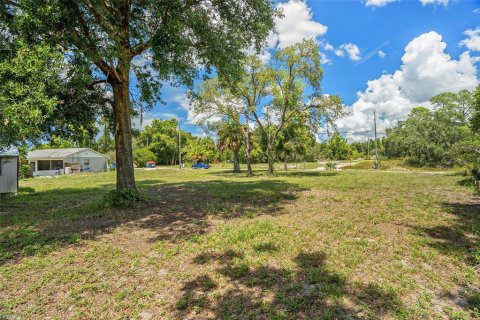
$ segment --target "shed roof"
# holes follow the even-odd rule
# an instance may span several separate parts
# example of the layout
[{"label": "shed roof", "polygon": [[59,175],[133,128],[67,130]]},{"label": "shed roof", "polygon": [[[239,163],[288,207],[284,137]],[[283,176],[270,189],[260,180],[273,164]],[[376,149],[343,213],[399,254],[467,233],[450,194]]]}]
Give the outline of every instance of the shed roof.
[{"label": "shed roof", "polygon": [[19,152],[17,148],[12,146],[5,148],[0,148],[0,157],[2,156],[11,157],[15,157],[19,156]]},{"label": "shed roof", "polygon": [[30,159],[55,159],[64,158],[70,155],[83,151],[87,150],[92,151],[96,153],[105,157],[107,157],[91,149],[87,148],[66,148],[64,149],[41,149],[28,152],[27,158]]}]

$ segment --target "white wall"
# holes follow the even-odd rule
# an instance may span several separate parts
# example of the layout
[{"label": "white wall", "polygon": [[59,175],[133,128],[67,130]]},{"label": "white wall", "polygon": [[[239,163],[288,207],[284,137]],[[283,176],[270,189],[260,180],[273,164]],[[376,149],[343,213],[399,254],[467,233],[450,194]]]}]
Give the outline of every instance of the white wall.
[{"label": "white wall", "polygon": [[1,170],[0,181],[0,193],[13,193],[18,192],[17,187],[18,183],[17,179],[18,179],[18,157],[0,157],[0,165],[2,166]]},{"label": "white wall", "polygon": [[34,171],[33,173],[33,177],[43,176],[47,176],[62,175],[64,172],[64,170],[62,169],[58,170],[50,170]]},{"label": "white wall", "polygon": [[[82,157],[74,155],[72,156],[64,159],[64,163],[80,163],[82,169],[84,170],[89,169],[89,171],[105,171],[107,168],[107,158],[103,157]],[[86,161],[88,161],[88,165],[87,166]]]},{"label": "white wall", "polygon": [[[64,158],[63,157],[64,168],[72,164],[80,164],[80,168],[84,171],[106,171],[108,163],[108,158],[103,155],[93,151],[94,150],[82,150],[75,153],[71,154]],[[59,174],[64,174],[64,170],[46,170],[38,171],[38,166],[32,176],[47,176]],[[35,159],[33,158],[28,161],[33,162],[41,160],[53,160],[51,159]],[[62,160],[60,157],[54,160]],[[73,171],[76,173],[78,171]]]}]

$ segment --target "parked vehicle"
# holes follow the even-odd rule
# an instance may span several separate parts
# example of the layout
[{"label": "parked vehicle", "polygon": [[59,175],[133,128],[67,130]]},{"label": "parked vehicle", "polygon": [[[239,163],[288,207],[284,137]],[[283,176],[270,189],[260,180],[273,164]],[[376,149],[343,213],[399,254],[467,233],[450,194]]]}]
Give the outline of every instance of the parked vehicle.
[{"label": "parked vehicle", "polygon": [[145,167],[148,168],[156,168],[156,162],[154,161],[148,161],[147,160],[146,165]]},{"label": "parked vehicle", "polygon": [[209,164],[203,163],[199,162],[201,163],[197,163],[193,165],[192,164],[192,169],[209,169],[211,166]]}]

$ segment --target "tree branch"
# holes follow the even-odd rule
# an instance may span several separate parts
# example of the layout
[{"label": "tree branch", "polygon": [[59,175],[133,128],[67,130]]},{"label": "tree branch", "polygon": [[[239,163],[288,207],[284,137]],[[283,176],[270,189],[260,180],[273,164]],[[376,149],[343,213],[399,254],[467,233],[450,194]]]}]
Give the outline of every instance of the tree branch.
[{"label": "tree branch", "polygon": [[138,45],[130,50],[131,54],[131,58],[132,58],[142,53],[150,48],[150,44],[147,42],[148,43],[143,43]]},{"label": "tree branch", "polygon": [[119,39],[117,37],[118,35],[114,28],[113,29],[110,25],[110,21],[99,13],[95,8],[90,2],[85,2],[86,7],[93,16],[100,27],[116,42],[120,43]]},{"label": "tree branch", "polygon": [[106,79],[102,79],[94,81],[87,86],[88,89],[91,90],[93,89],[95,85],[103,83],[108,83],[108,80]]}]

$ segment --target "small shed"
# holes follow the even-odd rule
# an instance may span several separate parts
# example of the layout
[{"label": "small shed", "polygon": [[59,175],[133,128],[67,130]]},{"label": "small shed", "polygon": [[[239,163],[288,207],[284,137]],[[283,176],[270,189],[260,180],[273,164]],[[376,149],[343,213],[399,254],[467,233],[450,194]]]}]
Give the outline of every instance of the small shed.
[{"label": "small shed", "polygon": [[0,149],[0,194],[13,193],[18,192],[19,170],[19,153],[17,149],[13,147],[7,147],[9,148]]},{"label": "small shed", "polygon": [[88,148],[68,148],[64,149],[41,149],[28,152],[27,159],[33,176],[48,176],[82,172],[91,172],[106,171],[108,167],[108,157],[98,152]]}]

